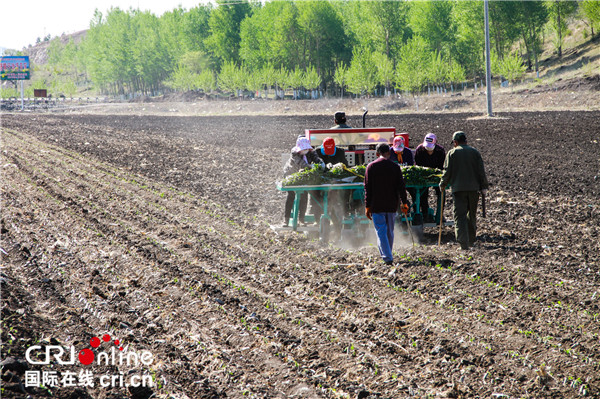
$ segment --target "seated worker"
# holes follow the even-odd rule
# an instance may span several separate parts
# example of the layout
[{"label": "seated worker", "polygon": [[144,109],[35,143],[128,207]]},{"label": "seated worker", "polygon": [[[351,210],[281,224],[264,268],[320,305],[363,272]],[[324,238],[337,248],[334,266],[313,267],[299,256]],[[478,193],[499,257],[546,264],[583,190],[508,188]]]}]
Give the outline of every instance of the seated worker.
[{"label": "seated worker", "polygon": [[396,136],[393,141],[391,152],[390,160],[399,163],[401,166],[414,165],[414,160],[412,152],[409,148],[405,147],[405,141],[404,137],[400,136]]},{"label": "seated worker", "polygon": [[[328,211],[332,218],[333,223],[337,231],[341,226],[341,222],[347,209],[346,205],[349,199],[350,191],[346,190],[339,192],[341,190],[331,190],[328,194]],[[340,163],[349,166],[346,158],[344,149],[336,146],[334,138],[328,137],[323,140],[323,144],[316,150],[317,154],[323,161],[326,165],[334,165]],[[312,193],[311,204],[311,210],[318,224],[323,213],[322,203],[324,191],[320,190],[316,190]]]},{"label": "seated worker", "polygon": [[[291,149],[291,156],[284,167],[283,175],[284,177],[300,171],[315,164],[319,164],[323,165],[322,159],[318,157],[317,153],[312,147],[308,138],[301,136],[296,140],[296,146]],[[287,227],[291,215],[291,211],[294,203],[296,193],[293,191],[288,191],[287,199],[285,205],[283,226]],[[304,217],[306,212],[308,195],[305,191],[300,198],[299,216],[298,218],[301,223],[304,223]]]},{"label": "seated worker", "polygon": [[[419,166],[435,168],[442,170],[444,164],[446,153],[445,149],[441,146],[437,144],[437,139],[436,135],[432,133],[428,133],[425,137],[424,141],[416,148],[414,156],[415,164]],[[420,201],[421,212],[425,221],[429,223],[434,221],[428,213],[429,204],[428,206],[429,189],[427,188],[422,193]],[[441,194],[439,187],[434,187],[437,196],[438,202]]]},{"label": "seated worker", "polygon": [[323,140],[323,144],[317,149],[317,155],[322,159],[325,164],[330,164],[334,165],[338,163],[342,163],[348,166],[348,163],[345,154],[345,149],[336,146],[335,141],[332,137],[328,137]]},{"label": "seated worker", "polygon": [[330,129],[334,129],[350,128],[352,127],[346,124],[346,119],[345,112],[341,111],[337,111],[334,115],[334,123],[337,124]]},{"label": "seated worker", "polygon": [[[397,163],[401,166],[407,166],[414,165],[414,161],[413,154],[411,150],[405,146],[405,141],[404,137],[400,136],[396,136],[393,141],[393,145],[390,149],[390,160]],[[415,202],[416,192],[414,188],[407,187],[406,191],[410,194],[413,205]],[[399,212],[398,217],[402,216]]]}]

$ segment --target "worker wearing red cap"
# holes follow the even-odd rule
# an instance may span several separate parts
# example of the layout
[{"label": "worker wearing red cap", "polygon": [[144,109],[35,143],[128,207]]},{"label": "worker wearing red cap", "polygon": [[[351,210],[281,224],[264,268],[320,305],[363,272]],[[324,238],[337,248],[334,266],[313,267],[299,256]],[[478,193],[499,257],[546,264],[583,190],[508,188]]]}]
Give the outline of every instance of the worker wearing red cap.
[{"label": "worker wearing red cap", "polygon": [[342,163],[348,166],[347,160],[345,154],[345,150],[336,146],[334,139],[330,137],[324,139],[322,144],[317,151],[318,155],[323,161],[326,164],[330,164],[334,165],[338,163]]}]

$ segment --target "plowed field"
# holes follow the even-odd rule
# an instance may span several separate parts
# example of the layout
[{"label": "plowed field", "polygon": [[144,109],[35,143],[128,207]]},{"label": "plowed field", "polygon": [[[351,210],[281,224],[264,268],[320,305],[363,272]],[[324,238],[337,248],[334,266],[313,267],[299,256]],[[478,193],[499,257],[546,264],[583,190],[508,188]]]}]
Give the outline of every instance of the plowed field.
[{"label": "plowed field", "polygon": [[[352,251],[326,246],[297,233],[275,233],[268,225],[282,222],[285,196],[276,190],[275,181],[281,177],[281,153],[288,151],[305,128],[330,127],[331,116],[253,116],[215,117],[18,114],[3,114],[1,135],[2,245],[2,397],[116,398],[125,397],[390,398],[561,398],[600,397],[600,112],[511,112],[493,120],[472,114],[387,115],[370,117],[368,126],[392,126],[410,133],[413,148],[431,130],[448,149],[452,131],[465,130],[471,144],[481,151],[492,186],[488,194],[487,218],[479,218],[478,245],[468,252],[458,250],[450,227],[443,232],[443,246],[437,246],[437,231],[426,231],[421,246],[396,246],[396,266],[384,267],[373,244]],[[36,365],[26,360],[25,352],[34,345],[90,348],[92,338],[106,335],[119,339],[125,353],[150,351],[152,364],[58,364]],[[151,387],[127,387],[128,375],[150,375]],[[47,376],[56,371],[59,379],[26,384],[26,374],[37,371]],[[71,371],[78,378],[85,370],[94,372],[93,385],[65,378]],[[101,386],[100,375],[121,375],[126,383]],[[109,341],[94,349],[96,354],[113,346]],[[36,350],[37,359],[45,359],[42,350]],[[451,218],[449,199],[446,217]]]}]

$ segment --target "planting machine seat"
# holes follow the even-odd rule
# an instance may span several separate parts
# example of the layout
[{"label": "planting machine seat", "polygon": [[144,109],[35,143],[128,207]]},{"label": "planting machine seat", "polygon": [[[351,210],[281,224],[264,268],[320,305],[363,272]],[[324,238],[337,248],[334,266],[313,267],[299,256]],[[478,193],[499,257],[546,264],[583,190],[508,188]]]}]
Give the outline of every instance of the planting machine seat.
[{"label": "planting machine seat", "polygon": [[[372,229],[371,223],[364,214],[364,189],[363,180],[359,177],[345,179],[331,184],[292,186],[283,186],[277,182],[277,189],[283,192],[294,191],[296,195],[290,218],[287,228],[278,228],[285,230],[301,231],[317,235],[322,242],[327,242],[332,231],[332,214],[335,210],[329,203],[330,192],[337,190],[351,191],[344,197],[350,199],[345,213],[341,219],[340,231],[335,232],[335,238],[360,242]],[[375,127],[373,128],[324,129],[306,129],[305,134],[314,148],[320,147],[326,137],[331,137],[335,140],[336,146],[344,149],[349,166],[367,164],[377,159],[375,148],[378,143],[392,143],[395,136],[401,135],[405,138],[405,142],[408,147],[408,133],[397,134],[395,127]],[[436,185],[432,184],[425,186],[415,186],[407,185],[407,188],[414,188],[416,193],[415,203],[406,219],[402,214],[398,221],[407,225],[409,221],[414,223],[417,234],[421,237],[423,227],[432,227],[439,223],[441,203],[437,204],[437,210],[429,210],[433,216],[436,223],[423,223],[423,216],[420,212],[420,198],[425,189]],[[312,198],[312,202],[321,208],[322,214],[318,225],[300,226],[298,222],[300,203],[300,197],[301,193],[307,193]],[[305,221],[309,223],[315,223],[314,215],[306,214]],[[282,155],[282,161],[286,162],[290,153]],[[315,192],[321,192],[320,199],[315,196]],[[406,229],[401,229],[407,233]]]}]

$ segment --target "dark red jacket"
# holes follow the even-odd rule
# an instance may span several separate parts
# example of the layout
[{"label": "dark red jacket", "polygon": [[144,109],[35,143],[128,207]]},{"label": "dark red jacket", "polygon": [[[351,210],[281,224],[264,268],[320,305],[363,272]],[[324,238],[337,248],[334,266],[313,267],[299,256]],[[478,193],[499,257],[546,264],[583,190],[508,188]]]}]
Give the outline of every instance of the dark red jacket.
[{"label": "dark red jacket", "polygon": [[371,209],[371,213],[398,212],[399,200],[401,199],[403,203],[408,203],[404,180],[400,166],[396,163],[384,158],[380,157],[371,163],[366,168],[364,183],[365,191],[365,206]]}]

